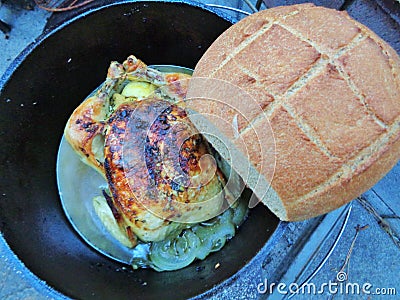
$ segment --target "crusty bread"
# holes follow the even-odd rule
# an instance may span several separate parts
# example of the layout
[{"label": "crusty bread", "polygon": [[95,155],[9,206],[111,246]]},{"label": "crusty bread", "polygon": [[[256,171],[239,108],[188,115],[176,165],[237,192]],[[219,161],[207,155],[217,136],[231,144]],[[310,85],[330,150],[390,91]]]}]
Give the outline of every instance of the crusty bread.
[{"label": "crusty bread", "polygon": [[[308,4],[278,7],[258,12],[233,25],[214,42],[199,61],[193,75],[193,84],[188,93],[188,110],[198,112],[207,118],[193,118],[193,122],[204,132],[211,132],[207,135],[213,145],[232,165],[262,202],[266,205],[282,220],[294,221],[306,219],[331,211],[352,200],[371,187],[395,165],[400,156],[400,59],[393,49],[369,29],[349,17],[347,13]],[[204,88],[205,78],[227,81],[248,93],[249,98],[239,93],[231,95],[225,91],[218,91],[221,82],[211,89]],[[226,104],[214,100],[223,97],[230,103]],[[252,109],[254,102],[259,105],[259,109]],[[200,98],[204,101],[189,101]]]}]

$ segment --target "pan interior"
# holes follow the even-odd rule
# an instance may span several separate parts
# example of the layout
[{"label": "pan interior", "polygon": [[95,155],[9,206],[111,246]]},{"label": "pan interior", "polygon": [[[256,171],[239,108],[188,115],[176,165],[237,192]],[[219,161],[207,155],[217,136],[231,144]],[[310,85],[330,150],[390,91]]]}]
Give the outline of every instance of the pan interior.
[{"label": "pan interior", "polygon": [[[151,270],[132,270],[123,264],[108,258],[92,248],[77,234],[64,214],[59,197],[56,178],[56,159],[65,124],[72,112],[87,95],[92,90],[104,79],[104,71],[111,60],[122,60],[133,53],[150,64],[172,64],[193,68],[204,52],[215,39],[232,24],[227,19],[197,4],[184,1],[121,1],[85,14],[41,38],[38,42],[23,52],[0,83],[1,99],[0,136],[2,143],[0,150],[2,180],[0,182],[0,230],[10,247],[29,270],[51,287],[74,299],[137,299],[184,299],[201,294],[224,282],[241,269],[264,247],[280,221],[261,205],[251,210],[249,218],[242,226],[236,236],[220,252],[214,253],[207,258],[179,271],[159,273]],[[213,268],[219,262],[220,268]],[[48,288],[43,288],[44,296]]]}]

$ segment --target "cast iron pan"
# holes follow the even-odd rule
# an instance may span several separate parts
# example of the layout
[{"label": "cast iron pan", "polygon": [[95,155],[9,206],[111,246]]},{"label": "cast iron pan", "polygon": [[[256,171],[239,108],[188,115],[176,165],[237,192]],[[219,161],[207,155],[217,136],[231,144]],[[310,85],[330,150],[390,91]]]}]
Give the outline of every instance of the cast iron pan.
[{"label": "cast iron pan", "polygon": [[[150,270],[134,271],[122,264],[115,262],[96,252],[79,237],[68,222],[61,207],[56,181],[56,162],[57,152],[65,124],[70,114],[81,101],[104,80],[105,71],[111,60],[123,61],[129,54],[135,54],[149,64],[170,64],[193,68],[200,57],[217,36],[231,25],[231,21],[201,5],[182,1],[172,2],[146,1],[124,1],[88,11],[48,33],[26,49],[11,66],[0,81],[0,160],[0,221],[0,229],[11,248],[32,272],[52,287],[68,297],[83,299],[91,298],[100,299],[182,299],[202,294],[227,280],[249,262],[265,244],[279,223],[276,217],[260,205],[253,209],[248,220],[242,227],[236,237],[221,251],[180,271],[160,273]],[[218,262],[222,266],[217,269],[213,268]]]}]

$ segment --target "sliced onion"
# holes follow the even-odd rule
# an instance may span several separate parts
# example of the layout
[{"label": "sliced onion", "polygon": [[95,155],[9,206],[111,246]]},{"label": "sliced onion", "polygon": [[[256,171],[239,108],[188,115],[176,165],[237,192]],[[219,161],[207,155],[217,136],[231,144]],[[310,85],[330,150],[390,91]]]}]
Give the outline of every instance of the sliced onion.
[{"label": "sliced onion", "polygon": [[218,222],[216,222],[212,225],[204,226],[206,225],[199,225],[194,227],[193,230],[200,240],[201,244],[198,250],[197,254],[197,258],[202,260],[206,258],[211,252],[219,251],[225,244],[227,240],[233,237],[235,233],[235,227],[231,220],[232,216],[232,210],[228,210],[218,217]]},{"label": "sliced onion", "polygon": [[132,265],[137,268],[140,267],[150,267],[158,271],[171,271],[180,269],[187,266],[193,262],[196,258],[202,260],[206,258],[210,253],[218,251],[226,244],[226,242],[234,236],[236,228],[242,223],[246,216],[248,210],[246,201],[240,199],[238,204],[234,208],[230,208],[221,215],[209,220],[196,225],[190,229],[184,230],[179,236],[170,238],[160,242],[155,242],[144,245],[142,251],[137,251],[132,260]]},{"label": "sliced onion", "polygon": [[238,204],[233,210],[233,214],[232,221],[235,226],[238,227],[243,223],[247,216],[248,210],[248,202],[243,200],[244,199],[240,199],[238,200]]},{"label": "sliced onion", "polygon": [[173,270],[180,269],[192,263],[196,257],[196,254],[200,245],[200,239],[190,230],[185,230],[182,234],[174,239],[168,239],[157,243],[153,243],[151,247],[149,256],[155,270],[160,271],[169,271]]}]

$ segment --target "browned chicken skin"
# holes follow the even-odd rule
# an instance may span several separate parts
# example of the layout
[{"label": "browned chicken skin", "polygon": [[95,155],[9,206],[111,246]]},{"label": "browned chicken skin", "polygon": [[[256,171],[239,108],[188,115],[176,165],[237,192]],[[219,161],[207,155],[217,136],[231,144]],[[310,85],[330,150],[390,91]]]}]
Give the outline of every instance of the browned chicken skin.
[{"label": "browned chicken skin", "polygon": [[110,119],[105,148],[105,171],[116,209],[123,215],[124,226],[131,230],[144,241],[160,241],[170,234],[186,227],[188,223],[197,223],[211,218],[219,214],[223,205],[224,197],[222,190],[222,178],[215,172],[217,168],[214,159],[209,155],[210,151],[209,146],[188,119],[185,111],[178,106],[169,103],[159,98],[154,97],[137,103],[127,103],[120,106]]},{"label": "browned chicken skin", "polygon": [[[83,161],[106,177],[112,195],[104,195],[123,234],[127,236],[133,247],[137,241],[137,237],[143,241],[160,241],[172,235],[177,234],[192,223],[197,223],[211,218],[219,214],[225,202],[223,185],[224,179],[213,158],[208,144],[188,119],[185,110],[177,105],[170,103],[182,101],[185,97],[187,82],[188,75],[178,73],[164,74],[148,67],[134,56],[130,56],[122,65],[116,62],[111,63],[106,81],[97,93],[83,102],[74,112],[68,122],[65,132],[66,138],[74,150],[81,156]],[[143,99],[123,97],[120,94],[127,81],[146,82],[161,88],[148,98]],[[117,95],[124,100],[116,105],[114,101]]]}]

